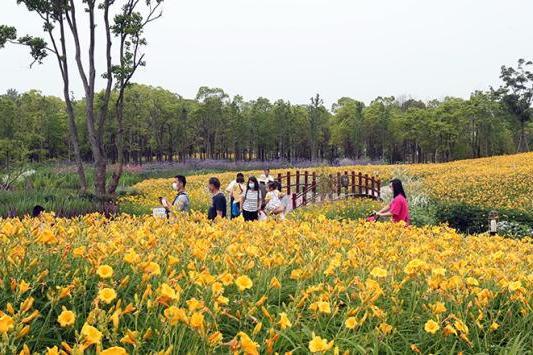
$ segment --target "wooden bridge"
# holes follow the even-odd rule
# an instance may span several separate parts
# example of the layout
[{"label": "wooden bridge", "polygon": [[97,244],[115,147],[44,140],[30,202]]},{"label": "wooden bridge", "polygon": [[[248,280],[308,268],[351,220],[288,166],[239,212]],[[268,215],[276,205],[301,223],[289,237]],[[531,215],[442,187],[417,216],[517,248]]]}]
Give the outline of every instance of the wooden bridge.
[{"label": "wooden bridge", "polygon": [[318,176],[316,172],[311,172],[307,171],[288,172],[285,174],[278,174],[277,180],[281,185],[281,191],[285,193],[290,198],[289,209],[295,209],[313,203],[324,201],[331,201],[350,198],[368,198],[376,200],[381,199],[381,179],[354,171],[337,172],[336,174],[331,174]]}]

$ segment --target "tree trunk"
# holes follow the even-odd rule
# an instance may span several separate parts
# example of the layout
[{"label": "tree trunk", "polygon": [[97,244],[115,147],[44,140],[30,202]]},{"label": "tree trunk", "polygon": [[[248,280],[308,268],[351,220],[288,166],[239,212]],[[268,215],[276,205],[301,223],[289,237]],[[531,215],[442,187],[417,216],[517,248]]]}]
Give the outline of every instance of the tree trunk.
[{"label": "tree trunk", "polygon": [[114,195],[118,186],[121,176],[123,172],[124,156],[124,147],[123,140],[124,130],[123,123],[124,101],[124,90],[121,90],[116,106],[117,132],[116,138],[117,160],[117,166],[115,170],[112,175],[112,177],[108,191],[109,195]]},{"label": "tree trunk", "polygon": [[521,119],[520,126],[520,133],[518,146],[517,150],[519,153],[522,152],[528,152],[529,150],[528,144],[526,131],[525,128],[525,122]]},{"label": "tree trunk", "polygon": [[[80,76],[84,87],[86,102],[86,117],[88,133],[88,138],[93,156],[95,169],[95,193],[98,198],[103,199],[105,195],[105,182],[106,164],[104,152],[102,148],[102,139],[97,134],[103,134],[103,127],[101,126],[97,129],[95,123],[94,102],[95,90],[95,78],[96,74],[95,67],[95,22],[94,18],[95,6],[95,2],[88,2],[86,11],[89,13],[89,32],[90,36],[89,53],[89,76],[86,75],[81,56],[81,48],[76,15],[75,0],[70,0],[70,18],[67,14],[67,19],[73,36],[75,47],[75,58]],[[109,63],[110,57],[110,45],[108,42],[108,50],[107,54]],[[113,79],[108,77],[108,88],[110,89],[109,81]],[[104,107],[100,107],[102,112]],[[108,31],[108,39],[110,36]],[[105,100],[102,106],[105,104]]]},{"label": "tree trunk", "polygon": [[61,55],[59,55],[59,50],[56,45],[51,29],[50,28],[49,33],[56,51],[59,64],[62,73],[63,81],[63,92],[66,105],[66,109],[68,117],[68,121],[70,137],[70,141],[74,155],[78,174],[80,182],[80,192],[86,192],[87,188],[87,182],[83,165],[79,144],[79,140],[72,101],[70,97],[70,80],[67,56],[67,52],[64,25],[64,20],[62,16],[59,17],[60,31]]}]

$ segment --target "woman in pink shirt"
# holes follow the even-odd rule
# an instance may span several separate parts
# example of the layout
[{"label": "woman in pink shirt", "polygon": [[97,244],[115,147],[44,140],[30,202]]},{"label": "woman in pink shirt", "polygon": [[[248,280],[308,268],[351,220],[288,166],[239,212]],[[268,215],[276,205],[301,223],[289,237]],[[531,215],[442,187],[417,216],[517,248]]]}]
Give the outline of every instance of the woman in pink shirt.
[{"label": "woman in pink shirt", "polygon": [[406,196],[401,181],[398,179],[393,179],[390,183],[390,187],[393,193],[393,199],[390,204],[378,212],[377,213],[378,216],[385,216],[383,217],[391,216],[393,222],[403,221],[409,226],[410,222],[409,208]]}]

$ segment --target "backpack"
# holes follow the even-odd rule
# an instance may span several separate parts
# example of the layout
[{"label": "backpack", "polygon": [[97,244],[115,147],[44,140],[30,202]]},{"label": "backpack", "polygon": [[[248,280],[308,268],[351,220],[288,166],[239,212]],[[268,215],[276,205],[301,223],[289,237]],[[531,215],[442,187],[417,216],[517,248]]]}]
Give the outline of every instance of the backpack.
[{"label": "backpack", "polygon": [[187,202],[191,202],[189,200],[188,194],[184,191],[182,191],[178,193],[174,199],[172,203],[172,205],[173,207],[175,203],[180,196],[185,196],[187,198]]}]

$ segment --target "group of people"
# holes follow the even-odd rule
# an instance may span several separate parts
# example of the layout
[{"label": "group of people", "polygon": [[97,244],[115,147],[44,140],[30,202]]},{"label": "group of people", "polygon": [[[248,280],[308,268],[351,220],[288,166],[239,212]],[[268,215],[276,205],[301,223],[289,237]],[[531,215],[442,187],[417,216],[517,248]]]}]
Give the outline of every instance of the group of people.
[{"label": "group of people", "polygon": [[267,216],[280,215],[283,220],[286,207],[286,203],[282,201],[283,195],[280,184],[270,173],[269,169],[265,169],[259,179],[254,176],[250,176],[246,182],[243,173],[238,173],[233,181],[226,187],[225,191],[230,197],[230,202],[231,210],[230,217],[235,218],[241,215],[245,221],[252,221],[266,218]]},{"label": "group of people", "polygon": [[[224,191],[221,190],[221,185],[220,181],[216,176],[209,179],[207,188],[212,196],[212,202],[208,212],[208,217],[211,221],[217,218],[234,218],[242,216],[245,221],[252,221],[269,218],[266,216],[279,216],[283,219],[287,204],[283,199],[284,195],[281,191],[281,186],[270,173],[270,169],[265,169],[260,177],[250,176],[246,182],[244,174],[238,173],[233,181],[231,181]],[[186,191],[186,187],[187,181],[185,176],[181,175],[177,175],[174,182],[172,183],[172,187],[177,193],[172,203],[161,197],[158,199],[169,215],[171,210],[179,212],[188,212],[190,209],[190,199]],[[228,215],[228,206],[226,194],[229,196],[229,206],[230,212]]]},{"label": "group of people", "polygon": [[[269,169],[265,169],[260,177],[249,176],[247,182],[243,173],[237,173],[235,179],[229,183],[225,190],[221,192],[221,183],[217,177],[210,178],[208,182],[208,189],[212,196],[212,202],[208,212],[208,219],[228,218],[228,204],[226,194],[229,196],[230,218],[242,216],[245,221],[253,221],[265,219],[269,216],[279,216],[284,219],[287,206],[287,199],[282,192],[280,183],[271,175]],[[400,179],[393,179],[389,186],[393,194],[392,202],[374,214],[379,217],[391,217],[394,222],[403,221],[406,225],[410,224],[409,208],[406,195]],[[172,187],[177,193],[171,204],[164,198],[160,198],[161,203],[168,213],[173,209],[179,212],[188,212],[190,208],[190,200],[186,190],[186,177],[182,175],[176,175]]]}]

